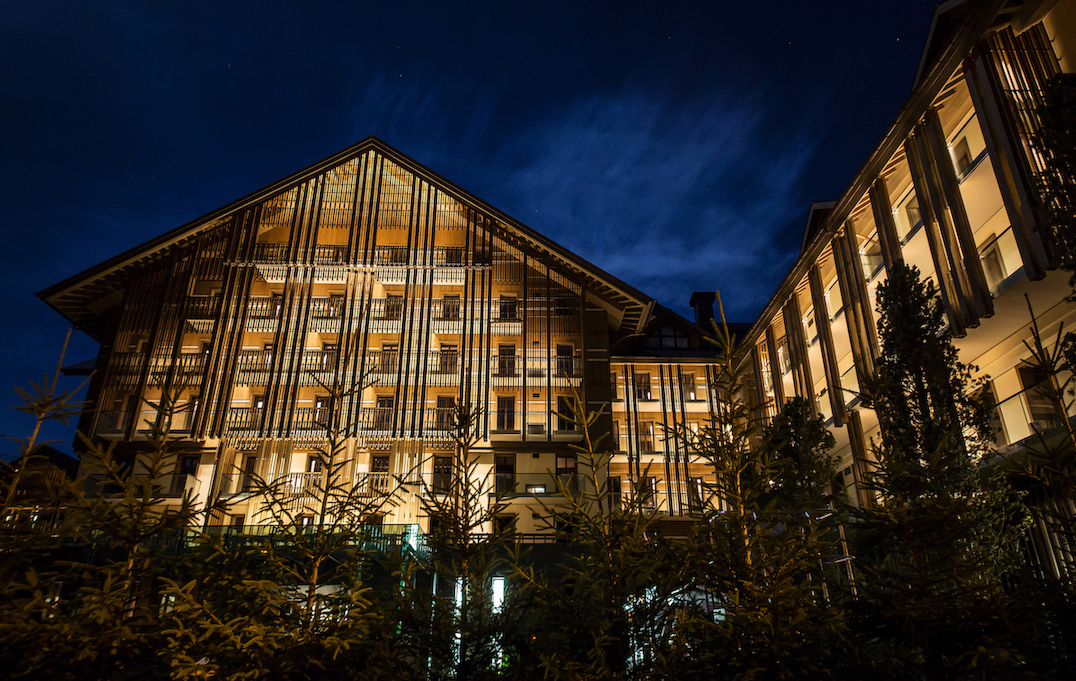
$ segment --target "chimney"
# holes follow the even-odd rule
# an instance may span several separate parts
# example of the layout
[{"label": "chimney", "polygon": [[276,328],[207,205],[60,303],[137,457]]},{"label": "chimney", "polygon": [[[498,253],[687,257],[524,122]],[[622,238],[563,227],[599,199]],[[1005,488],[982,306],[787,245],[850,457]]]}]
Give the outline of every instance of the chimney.
[{"label": "chimney", "polygon": [[710,322],[714,317],[713,304],[716,299],[716,292],[695,292],[690,296],[689,305],[694,309],[695,323],[705,329],[710,329]]}]

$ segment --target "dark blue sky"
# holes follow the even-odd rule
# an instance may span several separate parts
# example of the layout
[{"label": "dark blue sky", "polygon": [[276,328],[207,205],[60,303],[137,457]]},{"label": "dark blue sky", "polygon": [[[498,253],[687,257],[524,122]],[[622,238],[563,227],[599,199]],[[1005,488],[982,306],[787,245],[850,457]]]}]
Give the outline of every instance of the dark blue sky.
[{"label": "dark blue sky", "polygon": [[[691,291],[720,289],[731,320],[751,322],[794,260],[810,200],[836,199],[877,142],[908,95],[935,3],[923,0],[725,2],[267,3],[194,2],[126,3],[33,0],[0,5],[0,225],[6,238],[2,254],[7,293],[0,303],[0,391],[38,379],[54,366],[67,323],[32,293],[312,163],[371,134],[686,316]],[[0,408],[0,434],[22,436],[33,425],[28,417]],[[77,333],[67,363],[92,357],[96,346]],[[70,440],[71,430],[53,429],[49,435]]]}]

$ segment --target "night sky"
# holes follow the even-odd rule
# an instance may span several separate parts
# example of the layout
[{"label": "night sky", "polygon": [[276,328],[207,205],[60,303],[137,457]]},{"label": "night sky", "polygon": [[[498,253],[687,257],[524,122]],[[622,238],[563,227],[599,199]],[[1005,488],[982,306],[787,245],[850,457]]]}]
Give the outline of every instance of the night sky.
[{"label": "night sky", "polygon": [[[908,97],[935,3],[924,0],[592,3],[584,2],[409,3],[309,2],[142,2],[16,0],[0,5],[0,224],[4,232],[0,388],[16,403],[11,387],[40,379],[55,366],[67,323],[33,293],[315,162],[371,134],[687,317],[691,291],[720,289],[730,321],[752,321],[794,261],[810,201],[837,199]],[[23,436],[33,427],[30,417],[0,408],[0,435]],[[76,331],[66,364],[94,357],[97,345]],[[69,452],[73,428],[48,431]]]}]

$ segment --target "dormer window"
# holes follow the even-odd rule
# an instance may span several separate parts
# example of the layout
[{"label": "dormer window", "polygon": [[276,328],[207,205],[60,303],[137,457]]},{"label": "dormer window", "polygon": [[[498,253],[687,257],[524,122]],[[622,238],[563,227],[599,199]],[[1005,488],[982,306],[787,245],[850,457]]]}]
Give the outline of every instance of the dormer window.
[{"label": "dormer window", "polygon": [[649,347],[654,348],[672,349],[673,348],[689,348],[688,339],[686,335],[670,326],[665,325],[649,337]]}]

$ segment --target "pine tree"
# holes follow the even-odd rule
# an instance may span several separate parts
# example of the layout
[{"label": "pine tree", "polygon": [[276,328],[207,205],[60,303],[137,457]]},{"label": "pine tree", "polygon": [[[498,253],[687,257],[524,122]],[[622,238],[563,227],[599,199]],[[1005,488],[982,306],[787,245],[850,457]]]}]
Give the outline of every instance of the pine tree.
[{"label": "pine tree", "polygon": [[371,520],[396,500],[397,487],[378,485],[351,473],[352,464],[347,455],[347,429],[337,423],[345,391],[322,386],[332,394],[327,415],[320,424],[326,443],[315,449],[313,472],[275,480],[254,475],[248,497],[263,522],[247,534],[198,534],[186,581],[174,581],[169,592],[169,655],[174,678],[273,679],[315,679],[356,675],[372,678],[390,675],[398,664],[383,652],[384,618],[392,613],[375,606],[370,580],[376,554],[385,549]]},{"label": "pine tree", "polygon": [[738,345],[725,324],[715,327],[719,370],[714,385],[717,413],[692,441],[697,454],[712,468],[715,481],[709,488],[689,546],[690,573],[696,593],[707,602],[708,617],[694,619],[688,639],[693,665],[682,674],[686,678],[771,679],[825,677],[843,638],[842,611],[828,600],[825,564],[837,555],[836,515],[828,510],[825,489],[833,465],[826,455],[833,442],[819,422],[809,417],[805,402],[793,400],[767,429],[748,400],[749,388],[744,375],[746,347]]},{"label": "pine tree", "polygon": [[1004,616],[1007,600],[1002,590],[1002,578],[1015,567],[1017,544],[1022,526],[1018,499],[1005,485],[990,454],[989,395],[971,376],[971,368],[960,363],[950,338],[943,328],[943,311],[932,282],[921,282],[917,269],[898,264],[878,291],[879,333],[882,348],[871,404],[878,416],[881,438],[872,451],[877,464],[868,481],[882,501],[876,508],[857,508],[855,547],[859,594],[854,630],[860,637],[861,653],[878,670],[906,678],[956,678],[973,673],[1000,673],[1013,657]]},{"label": "pine tree", "polygon": [[584,410],[585,397],[576,394],[571,402],[572,413],[555,415],[574,423],[582,434],[582,443],[574,446],[578,467],[574,479],[556,478],[558,501],[542,505],[542,522],[561,539],[559,562],[542,570],[519,556],[514,556],[515,578],[531,592],[534,605],[530,624],[534,635],[533,654],[540,659],[544,678],[561,679],[634,678],[676,678],[688,656],[682,631],[696,615],[696,602],[690,597],[688,565],[659,531],[656,507],[645,473],[622,498],[610,491],[607,472],[611,453],[606,445],[610,435],[594,431],[602,412]]}]

